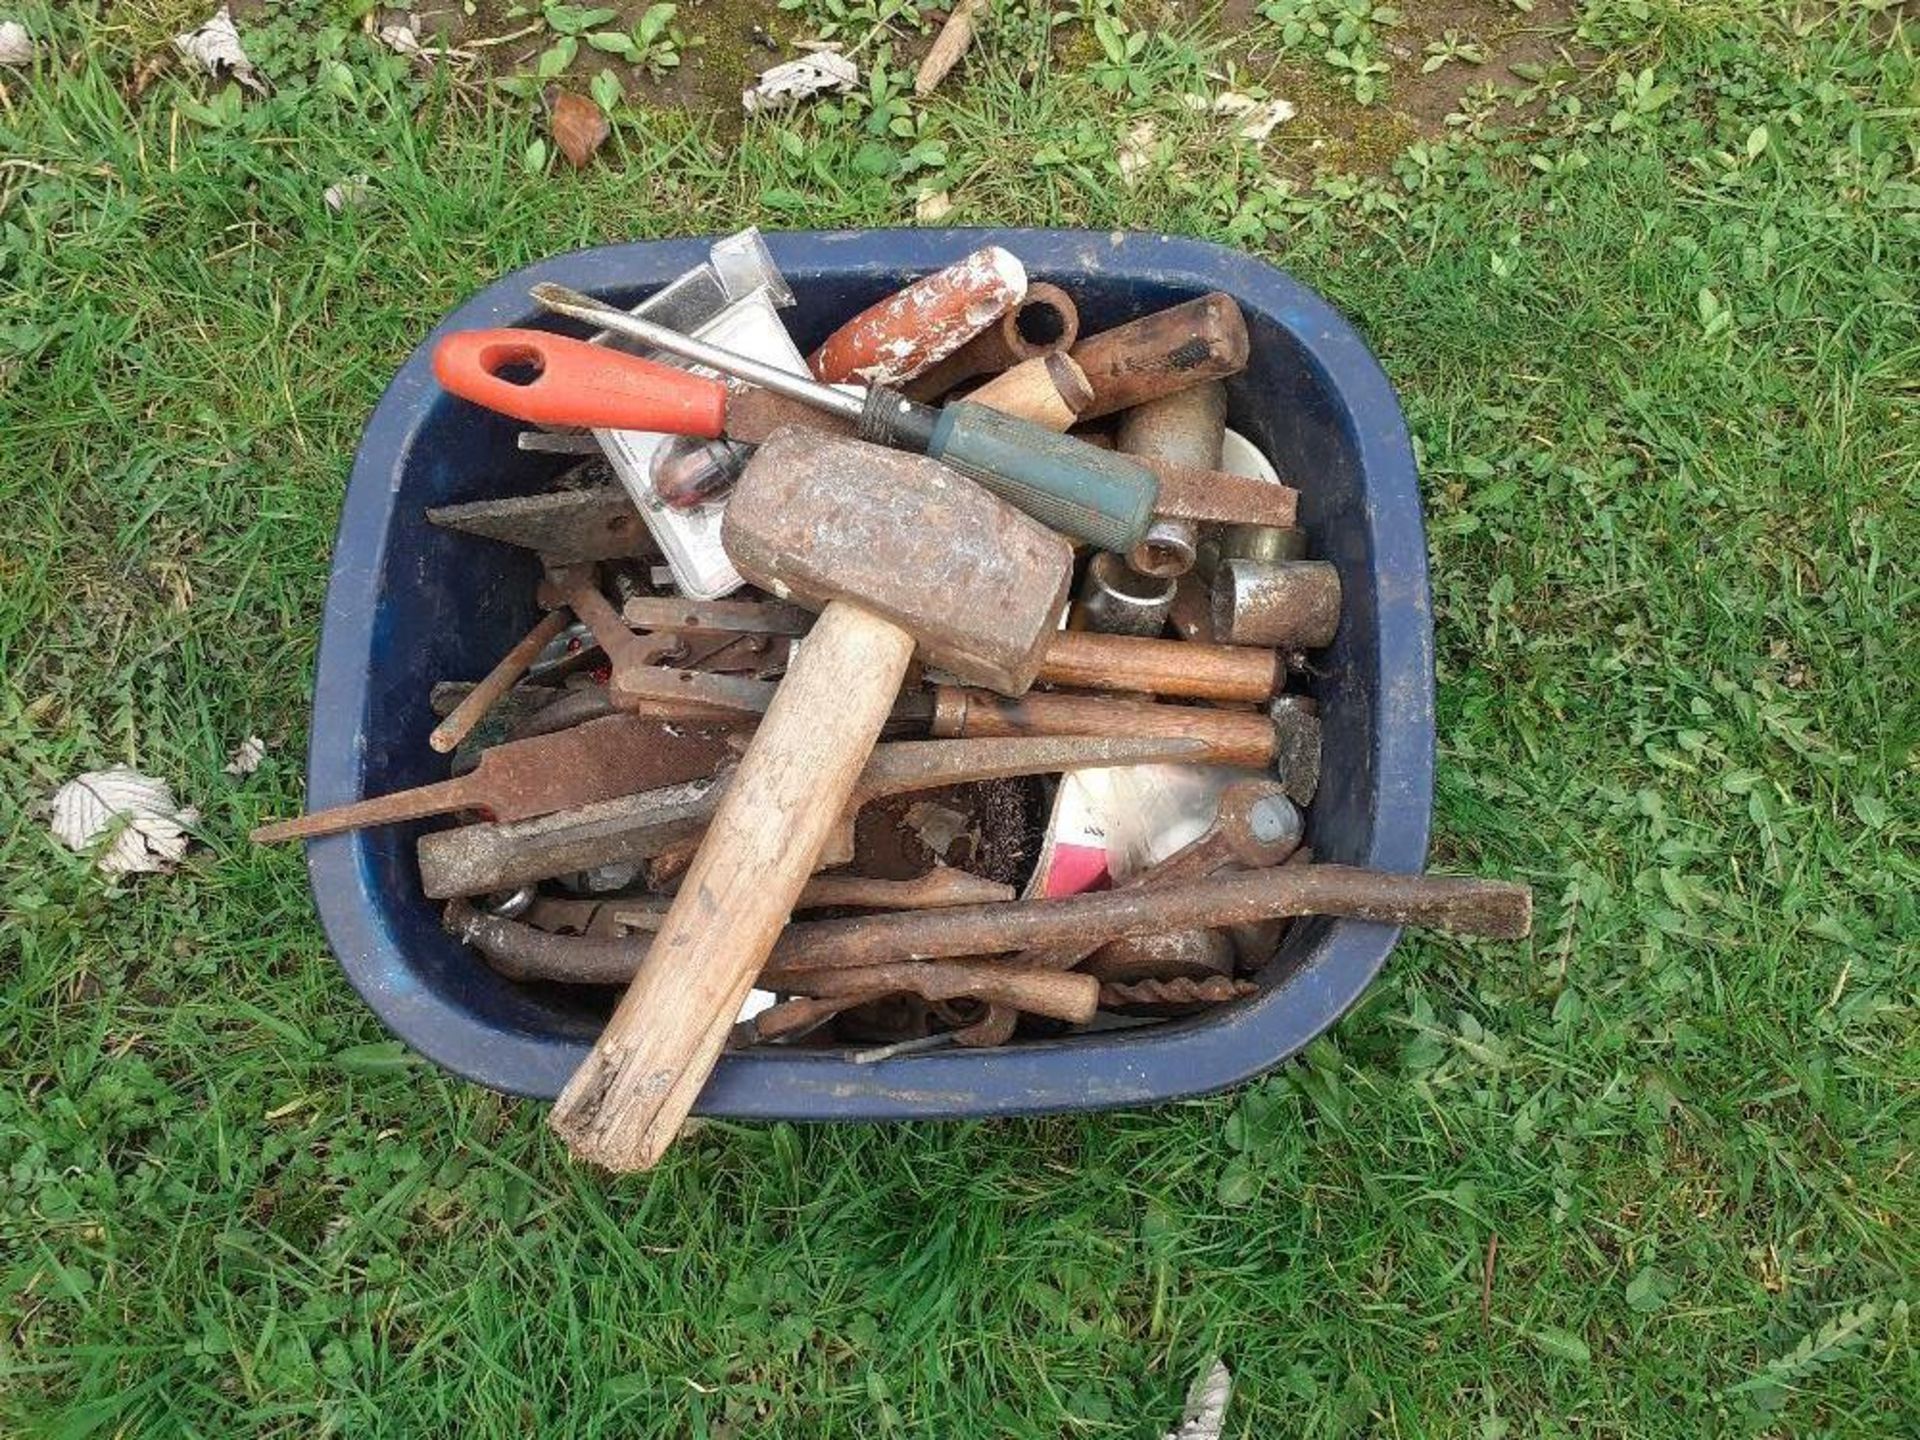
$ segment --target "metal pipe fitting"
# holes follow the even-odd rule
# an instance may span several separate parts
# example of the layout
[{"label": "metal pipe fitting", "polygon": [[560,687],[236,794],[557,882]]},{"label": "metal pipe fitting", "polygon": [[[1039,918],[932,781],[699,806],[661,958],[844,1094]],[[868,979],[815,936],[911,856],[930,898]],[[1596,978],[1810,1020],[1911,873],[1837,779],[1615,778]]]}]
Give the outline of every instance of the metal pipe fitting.
[{"label": "metal pipe fitting", "polygon": [[1087,629],[1102,633],[1152,637],[1162,634],[1175,594],[1175,581],[1140,574],[1130,568],[1123,557],[1110,552],[1099,552],[1090,559],[1076,611]]},{"label": "metal pipe fitting", "polygon": [[1222,561],[1212,586],[1212,629],[1216,642],[1291,648],[1314,648],[1330,644],[1338,627],[1341,607],[1341,589],[1337,569],[1326,561],[1286,561],[1273,564],[1239,559]]}]

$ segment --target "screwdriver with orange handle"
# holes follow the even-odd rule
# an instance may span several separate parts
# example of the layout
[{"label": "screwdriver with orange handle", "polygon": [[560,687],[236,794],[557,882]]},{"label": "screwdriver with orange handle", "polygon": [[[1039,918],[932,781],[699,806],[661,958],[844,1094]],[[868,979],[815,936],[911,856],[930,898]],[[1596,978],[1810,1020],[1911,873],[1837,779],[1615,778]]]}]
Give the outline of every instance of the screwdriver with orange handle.
[{"label": "screwdriver with orange handle", "polygon": [[[1139,543],[1151,519],[1161,485],[1156,475],[1133,459],[965,400],[934,409],[880,385],[853,394],[681,334],[555,284],[542,284],[532,291],[543,306],[721,373],[848,422],[860,438],[940,459],[1060,532],[1121,553]],[[730,423],[726,384],[624,353],[540,332],[499,330],[450,335],[435,352],[435,374],[449,392],[536,423],[654,431],[711,438],[748,438]],[[520,384],[515,370],[532,374]]]}]

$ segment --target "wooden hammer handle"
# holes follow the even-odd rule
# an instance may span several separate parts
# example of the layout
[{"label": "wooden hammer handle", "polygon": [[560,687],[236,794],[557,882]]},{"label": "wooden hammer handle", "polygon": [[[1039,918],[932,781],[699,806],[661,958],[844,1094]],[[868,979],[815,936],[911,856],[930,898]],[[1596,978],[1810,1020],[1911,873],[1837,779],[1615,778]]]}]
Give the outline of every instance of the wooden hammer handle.
[{"label": "wooden hammer handle", "polygon": [[671,1144],[719,1055],[733,1022],[851,794],[904,677],[914,642],[903,629],[854,605],[837,600],[827,606],[800,649],[714,815],[707,836],[642,964],[605,1031],[556,1102],[549,1122],[575,1154],[618,1171],[649,1168]]},{"label": "wooden hammer handle", "polygon": [[1049,683],[1074,688],[1236,701],[1266,702],[1286,679],[1281,657],[1271,648],[1217,645],[1083,631],[1061,631],[1053,637],[1044,656],[1038,678]]},{"label": "wooden hammer handle", "polygon": [[942,737],[997,737],[1027,735],[1121,736],[1197,739],[1209,748],[1202,758],[1210,763],[1265,768],[1274,754],[1273,725],[1265,715],[1189,706],[1147,704],[1079,695],[1035,692],[1012,700],[985,691],[937,686],[932,733]]}]

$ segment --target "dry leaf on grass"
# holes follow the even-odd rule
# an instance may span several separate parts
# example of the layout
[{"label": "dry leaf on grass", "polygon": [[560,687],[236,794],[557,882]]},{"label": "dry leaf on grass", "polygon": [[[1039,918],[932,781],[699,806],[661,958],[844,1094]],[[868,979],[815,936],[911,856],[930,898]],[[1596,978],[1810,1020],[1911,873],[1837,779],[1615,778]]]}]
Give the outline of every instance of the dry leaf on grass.
[{"label": "dry leaf on grass", "polygon": [[1239,138],[1256,143],[1264,141],[1277,126],[1294,118],[1298,112],[1294,103],[1284,99],[1261,101],[1244,93],[1228,91],[1210,99],[1203,94],[1189,93],[1182,97],[1186,108],[1193,111],[1220,115],[1245,117],[1235,131]]},{"label": "dry leaf on grass", "polygon": [[769,110],[786,108],[803,99],[823,93],[843,93],[858,84],[859,73],[856,64],[845,56],[829,50],[821,50],[809,55],[774,67],[765,72],[742,95],[743,110],[750,115]]},{"label": "dry leaf on grass", "polygon": [[1157,125],[1151,120],[1141,120],[1129,130],[1118,150],[1117,161],[1119,172],[1124,182],[1132,184],[1137,174],[1153,163],[1158,142]]},{"label": "dry leaf on grass", "polygon": [[551,134],[561,151],[576,169],[583,168],[610,134],[610,124],[605,114],[595,101],[572,92],[560,91],[554,97],[551,114]]},{"label": "dry leaf on grass", "polygon": [[412,26],[398,23],[390,23],[379,29],[377,38],[385,45],[399,54],[412,58],[422,57],[426,52]]},{"label": "dry leaf on grass", "polygon": [[1226,1410],[1231,1397],[1232,1383],[1230,1372],[1221,1360],[1215,1358],[1188,1390],[1181,1425],[1166,1436],[1164,1440],[1220,1440],[1223,1431]]},{"label": "dry leaf on grass", "polygon": [[233,751],[224,769],[226,774],[234,776],[246,776],[257,770],[265,758],[267,746],[259,736],[249,736]]},{"label": "dry leaf on grass", "polygon": [[369,175],[359,174],[346,177],[324,189],[323,200],[330,212],[338,214],[350,208],[358,208],[366,204],[372,195],[372,183]]},{"label": "dry leaf on grass", "polygon": [[17,21],[0,22],[0,65],[17,66],[26,66],[32,63],[35,51],[32,39],[24,25]]},{"label": "dry leaf on grass", "polygon": [[953,207],[949,192],[941,190],[922,193],[917,199],[915,205],[915,218],[918,223],[930,225],[937,223],[948,215]]},{"label": "dry leaf on grass", "polygon": [[175,36],[174,45],[184,56],[199,63],[208,73],[216,77],[230,76],[244,87],[262,95],[267,94],[267,87],[256,74],[252,63],[242,47],[239,35],[227,6],[223,6],[196,31]]},{"label": "dry leaf on grass", "polygon": [[195,808],[178,806],[168,782],[144,775],[122,764],[103,771],[86,773],[67,783],[53,796],[50,828],[54,837],[75,851],[85,852],[112,832],[113,839],[96,858],[96,867],[108,874],[168,873],[184,855],[189,842],[186,829],[200,818]]}]

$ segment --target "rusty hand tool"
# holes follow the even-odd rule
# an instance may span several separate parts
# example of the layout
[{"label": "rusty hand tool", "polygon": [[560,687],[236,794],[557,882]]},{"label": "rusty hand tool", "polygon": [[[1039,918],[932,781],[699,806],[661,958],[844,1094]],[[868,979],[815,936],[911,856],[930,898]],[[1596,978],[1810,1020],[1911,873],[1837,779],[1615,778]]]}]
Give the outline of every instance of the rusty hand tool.
[{"label": "rusty hand tool", "polygon": [[1080,340],[1069,351],[1085,371],[1096,395],[1082,418],[1091,420],[1209,380],[1223,379],[1246,368],[1250,342],[1239,305],[1225,293],[1214,292]]},{"label": "rusty hand tool", "polygon": [[426,518],[435,525],[536,551],[549,561],[560,563],[657,556],[658,549],[630,499],[618,487],[603,486],[464,503],[427,509]]},{"label": "rusty hand tool", "polygon": [[978,376],[996,374],[1050,354],[1064,354],[1079,337],[1079,313],[1070,296],[1050,283],[1030,282],[1025,298],[991,326],[954,353],[901,388],[912,399],[933,402],[957,386]]},{"label": "rusty hand tool", "polygon": [[569,624],[565,610],[556,609],[548,612],[467,694],[455,708],[429,735],[429,747],[440,753],[452,753],[492,706],[514,686],[546,647]]},{"label": "rusty hand tool", "polygon": [[[736,482],[753,452],[753,442],[762,439],[779,423],[796,423],[819,430],[819,416],[789,402],[783,411],[766,392],[750,392],[729,402],[727,425],[731,440],[702,440],[685,436],[676,437],[655,452],[650,471],[654,493],[666,504],[677,509],[691,509],[719,500]],[[967,397],[969,401],[1056,432],[1068,430],[1092,395],[1083,373],[1067,356],[1048,354],[1014,367]]]},{"label": "rusty hand tool", "polygon": [[[795,910],[826,908],[923,909],[1003,902],[1015,899],[1015,888],[942,865],[922,875],[901,881],[854,875],[823,874],[811,877],[795,905]],[[668,910],[668,896],[586,898],[538,895],[519,919],[531,927],[554,934],[612,938],[656,931]]]},{"label": "rusty hand tool", "polygon": [[[899,910],[931,909],[1009,901],[1017,896],[1014,888],[941,864],[922,875],[908,879],[889,879],[847,874],[816,874],[808,880],[794,904],[794,911],[825,908],[865,908]],[[650,896],[638,905],[630,901],[615,912],[618,919],[632,929],[656,930],[669,905],[668,896]]]},{"label": "rusty hand tool", "polygon": [[417,819],[467,809],[478,809],[503,822],[523,820],[710,775],[730,755],[723,736],[635,716],[608,716],[567,730],[493,746],[482,753],[475,769],[456,778],[328,809],[260,827],[250,834],[255,842],[266,843],[331,835],[366,826]]},{"label": "rusty hand tool", "polygon": [[[1531,931],[1531,892],[1525,885],[1460,876],[1403,875],[1335,865],[1282,866],[1197,879],[1163,888],[1124,889],[1055,899],[915,912],[875,913],[849,919],[796,922],[779,937],[757,979],[762,989],[797,992],[821,971],[858,971],[898,960],[974,957],[1073,944],[1096,947],[1110,940],[1187,928],[1220,929],[1277,918],[1316,915],[1434,928],[1457,935],[1504,939],[1522,939]],[[565,978],[578,983],[616,984],[640,970],[659,937],[612,941],[547,935],[459,903],[448,907],[446,926],[481,951],[510,978]],[[1014,974],[1021,968],[1009,962],[993,962]]]},{"label": "rusty hand tool", "polygon": [[1211,629],[1217,642],[1292,648],[1316,648],[1330,644],[1338,628],[1341,606],[1341,588],[1337,569],[1329,562],[1308,560],[1263,564],[1253,560],[1226,559],[1215,571],[1211,594]]},{"label": "rusty hand tool", "polygon": [[649,1168],[672,1143],[721,1051],[739,1008],[857,785],[918,644],[942,666],[1015,694],[1030,685],[1072,578],[1072,549],[1036,521],[928,459],[790,428],[775,432],[756,454],[727,506],[722,534],[728,555],[743,577],[771,591],[823,606],[719,803],[709,830],[642,968],[593,1049],[557,1099],[549,1123],[575,1154],[615,1169]]},{"label": "rusty hand tool", "polygon": [[[1060,631],[1049,636],[1037,675],[1037,680],[1068,687],[1235,701],[1266,701],[1286,674],[1270,648],[1200,645],[1128,635]],[[627,602],[621,612],[627,623],[639,629],[694,634],[733,632],[789,636],[803,636],[812,623],[812,613],[798,606],[744,602],[697,603],[665,598],[639,597]]]},{"label": "rusty hand tool", "polygon": [[1184,929],[1157,935],[1119,939],[1104,943],[1080,963],[1079,969],[1104,983],[1231,976],[1235,962],[1235,949],[1225,933],[1201,929]]},{"label": "rusty hand tool", "polygon": [[679,717],[691,713],[754,714],[766,710],[773,688],[762,681],[658,664],[680,650],[680,642],[672,635],[640,637],[629,630],[590,574],[570,575],[562,591],[569,605],[591,629],[612,666],[606,692],[616,707],[644,714],[663,706]]},{"label": "rusty hand tool", "polygon": [[[1092,1017],[1100,981],[1089,975],[1020,974],[1001,967],[972,963],[921,964],[894,959],[861,969],[833,970],[797,977],[793,993],[841,1000],[829,1013],[894,993],[909,992],[930,1000],[979,998],[1081,1024]],[[551,933],[525,922],[479,912],[465,899],[448,903],[442,921],[447,931],[476,948],[495,970],[513,980],[598,985],[620,984],[629,979],[658,939],[642,934],[624,937],[610,933]],[[781,1034],[808,1027],[828,1016],[821,1014],[805,1022],[784,1027]],[[608,902],[602,902],[586,923],[593,924]]]},{"label": "rusty hand tool", "polygon": [[980,738],[1023,735],[1133,735],[1183,737],[1204,742],[1207,763],[1264,769],[1275,757],[1275,738],[1271,718],[1259,714],[1197,706],[1156,704],[1098,696],[1048,692],[1011,699],[964,687],[936,686],[934,692],[931,734],[940,737]]},{"label": "rusty hand tool", "polygon": [[1074,438],[961,400],[936,409],[913,402],[886,386],[872,386],[862,395],[852,395],[637,319],[562,286],[535,285],[532,296],[550,310],[596,324],[854,423],[861,438],[940,459],[1059,531],[1110,550],[1128,551],[1145,531],[1161,487],[1152,472],[1125,457],[1109,454]]},{"label": "rusty hand tool", "polygon": [[1261,987],[1256,982],[1217,976],[1140,980],[1128,982],[1103,982],[1100,987],[1100,1006],[1104,1009],[1124,1010],[1141,1007],[1212,1005],[1248,998],[1259,993]]},{"label": "rusty hand tool", "polygon": [[1297,520],[1298,491],[1287,485],[1221,470],[1204,469],[1155,458],[1129,457],[1157,479],[1159,486],[1156,515],[1219,524],[1253,524],[1276,527],[1293,526]]},{"label": "rusty hand tool", "polygon": [[[1212,379],[1142,403],[1123,412],[1115,439],[1119,452],[1210,470],[1219,469],[1226,425],[1227,397],[1224,383]],[[1193,567],[1199,539],[1197,521],[1163,515],[1155,519],[1143,541],[1128,555],[1128,563],[1141,574],[1164,579],[1176,578]]]},{"label": "rusty hand tool", "polygon": [[924,371],[974,338],[1022,300],[1028,285],[1022,262],[1000,246],[987,246],[917,280],[871,306],[841,325],[809,356],[808,365],[817,380],[828,383],[859,382],[874,385],[896,385]]},{"label": "rusty hand tool", "polygon": [[[672,786],[522,822],[472,825],[424,834],[417,844],[424,893],[434,899],[486,894],[604,865],[642,862],[701,835],[713,816],[729,776]],[[879,745],[858,780],[848,810],[885,796],[991,779],[1120,765],[1191,762],[1203,757],[1205,746],[1188,740],[1047,737],[1005,741],[911,741]]]},{"label": "rusty hand tool", "polygon": [[849,1008],[901,993],[911,993],[931,1002],[971,998],[1080,1025],[1092,1019],[1097,1007],[1101,983],[1093,976],[1078,974],[1015,974],[989,965],[902,961],[846,972],[827,972],[807,978],[801,989],[802,998],[774,1005],[754,1018],[754,1038],[769,1041],[809,1030]]},{"label": "rusty hand tool", "polygon": [[[1283,863],[1300,845],[1305,822],[1277,784],[1262,780],[1236,781],[1222,791],[1209,827],[1182,848],[1115,886],[1119,892],[1150,892],[1202,879],[1229,867],[1260,869]],[[1062,970],[1072,968],[1100,948],[1102,941],[1075,942],[1027,948],[1004,963],[1015,969]],[[1005,1009],[993,1009],[981,1021],[959,1033],[958,1043],[979,1048],[1001,1044],[1011,1037],[1018,1016]]]},{"label": "rusty hand tool", "polygon": [[1090,557],[1074,609],[1074,624],[1087,632],[1152,639],[1163,634],[1176,592],[1176,581],[1142,574],[1120,556],[1103,551]]}]

